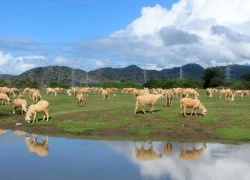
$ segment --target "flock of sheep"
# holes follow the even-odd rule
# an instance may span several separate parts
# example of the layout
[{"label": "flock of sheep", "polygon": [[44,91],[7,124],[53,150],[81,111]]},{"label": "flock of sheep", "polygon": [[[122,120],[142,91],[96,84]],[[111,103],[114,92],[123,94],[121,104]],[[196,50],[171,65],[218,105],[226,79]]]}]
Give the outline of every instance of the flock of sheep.
[{"label": "flock of sheep", "polygon": [[[207,111],[198,98],[199,97],[199,93],[197,88],[193,89],[194,88],[177,88],[169,89],[165,90],[160,88],[154,89],[156,88],[150,89],[146,88],[142,89],[130,88],[122,88],[122,94],[131,94],[136,101],[134,113],[136,116],[137,110],[140,106],[146,115],[145,106],[150,106],[151,108],[149,112],[153,112],[155,103],[160,99],[166,99],[166,106],[172,107],[172,99],[179,97],[180,99],[180,116],[186,117],[186,108],[192,108],[191,117],[193,114],[197,117],[196,110],[198,109],[202,110],[202,115],[206,115]],[[25,119],[29,124],[31,120],[31,116],[33,116],[33,123],[37,121],[37,113],[44,113],[43,120],[49,120],[49,103],[41,98],[41,94],[39,90],[30,88],[25,88],[22,95],[20,94],[18,89],[16,88],[0,87],[0,98],[6,105],[10,105],[11,99],[16,97],[18,98],[14,99],[12,104],[13,108],[13,114],[15,114],[15,110],[19,107],[22,109],[21,113],[27,112],[26,113]],[[116,88],[107,88],[105,89],[92,87],[88,88],[71,87],[73,88],[67,89],[68,96],[75,96],[77,101],[78,107],[82,103],[87,104],[86,96],[92,92],[95,94],[101,94],[103,100],[108,100],[113,92],[113,99],[116,99],[116,92],[119,90]],[[228,89],[221,89],[220,92],[220,97],[225,96],[228,101],[233,101],[236,95],[245,96],[249,96],[250,92],[247,90],[238,90],[233,94],[232,90]],[[52,94],[52,96],[57,96],[57,94],[63,92],[63,88],[51,88],[43,87],[46,91],[46,97],[48,94]],[[214,92],[218,92],[218,89],[206,88],[206,94],[208,98],[212,98]],[[27,110],[27,102],[23,95],[24,93],[29,93],[29,97],[33,102]]]}]

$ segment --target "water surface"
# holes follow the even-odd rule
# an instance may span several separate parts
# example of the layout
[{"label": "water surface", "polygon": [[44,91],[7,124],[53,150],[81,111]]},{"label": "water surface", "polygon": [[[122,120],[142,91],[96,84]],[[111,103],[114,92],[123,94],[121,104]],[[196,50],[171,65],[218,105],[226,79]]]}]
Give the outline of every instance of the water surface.
[{"label": "water surface", "polygon": [[10,131],[0,131],[0,147],[1,151],[0,156],[1,161],[0,166],[1,179],[6,180],[23,179],[27,180],[54,179],[66,180],[67,179],[161,179],[178,179],[176,180],[191,179],[199,180],[208,179],[227,179],[250,180],[250,145],[230,145],[211,143],[191,143],[169,142],[161,142],[157,141],[149,142],[91,140],[70,139],[37,135],[37,143],[33,136],[27,137],[24,132],[14,132]]}]

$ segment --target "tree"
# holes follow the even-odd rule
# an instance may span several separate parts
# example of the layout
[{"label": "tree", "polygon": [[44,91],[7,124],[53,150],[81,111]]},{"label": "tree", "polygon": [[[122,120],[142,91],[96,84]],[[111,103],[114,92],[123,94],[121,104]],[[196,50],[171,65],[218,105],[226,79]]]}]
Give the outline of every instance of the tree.
[{"label": "tree", "polygon": [[7,86],[8,84],[6,81],[2,80],[0,80],[0,87]]},{"label": "tree", "polygon": [[244,74],[240,76],[244,81],[250,81],[250,73],[246,73],[248,74]]},{"label": "tree", "polygon": [[[204,72],[202,76],[203,84],[203,88],[214,87],[216,87],[223,84],[224,81],[223,80],[223,75],[220,70],[219,68],[213,67],[211,68],[207,68]],[[221,82],[222,84],[220,84]]]}]

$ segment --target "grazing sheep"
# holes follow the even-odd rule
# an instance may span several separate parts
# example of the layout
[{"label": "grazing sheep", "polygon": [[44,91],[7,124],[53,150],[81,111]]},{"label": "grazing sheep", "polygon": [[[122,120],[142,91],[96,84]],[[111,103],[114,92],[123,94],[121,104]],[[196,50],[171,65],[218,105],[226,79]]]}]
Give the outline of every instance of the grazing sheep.
[{"label": "grazing sheep", "polygon": [[29,89],[29,95],[30,99],[33,99],[33,93],[38,90],[34,89]]},{"label": "grazing sheep", "polygon": [[209,88],[206,88],[206,93],[207,97],[212,98],[213,89]]},{"label": "grazing sheep", "polygon": [[197,116],[196,111],[197,109],[201,109],[202,111],[202,115],[206,116],[205,115],[207,114],[207,110],[205,108],[198,99],[186,98],[187,97],[183,98],[180,101],[180,109],[181,107],[180,113],[180,117],[182,117],[182,113],[184,113],[184,117],[186,117],[186,108],[192,108],[191,116],[192,116],[194,112],[195,116]]},{"label": "grazing sheep", "polygon": [[0,94],[0,100],[2,100],[2,106],[4,101],[5,103],[6,104],[10,105],[10,103],[11,101],[7,94],[1,93]]},{"label": "grazing sheep", "polygon": [[103,90],[102,91],[102,100],[105,100],[109,99],[109,95],[107,91]]},{"label": "grazing sheep", "polygon": [[225,97],[227,100],[228,101],[234,101],[234,95],[232,91],[230,90],[232,89],[226,89],[224,93]]},{"label": "grazing sheep", "polygon": [[79,105],[82,101],[85,105],[87,102],[88,101],[84,98],[83,94],[77,94],[76,98],[78,103],[77,107],[78,105],[79,107]]},{"label": "grazing sheep", "polygon": [[38,104],[33,104],[29,106],[28,111],[27,110],[25,119],[29,124],[30,122],[30,118],[33,114],[34,115],[33,122],[34,124],[35,120],[37,124],[37,114],[40,113],[44,113],[43,120],[47,117],[47,121],[49,120],[49,116],[48,112],[49,108],[49,103],[47,101],[43,100],[42,100],[37,103]]},{"label": "grazing sheep", "polygon": [[50,92],[52,95],[53,97],[53,95],[56,96],[57,95],[56,90],[51,88],[47,88],[46,91],[46,95],[47,97]]},{"label": "grazing sheep", "polygon": [[235,97],[237,95],[241,95],[239,96],[243,97],[243,90],[236,90],[234,96]]},{"label": "grazing sheep", "polygon": [[179,154],[180,159],[185,160],[195,160],[197,159],[203,154],[207,147],[205,143],[203,143],[202,147],[199,149],[195,149],[194,145],[192,149],[193,150],[186,150],[186,145],[184,142],[184,145],[180,147],[181,149],[180,153]]},{"label": "grazing sheep", "polygon": [[141,147],[140,150],[136,144],[136,142],[134,142],[135,147],[135,151],[136,157],[138,160],[142,160],[146,161],[150,160],[159,159],[162,157],[162,154],[157,154],[153,149],[153,145],[151,140],[149,149],[145,149],[144,146],[144,142],[143,142]]},{"label": "grazing sheep", "polygon": [[172,147],[172,143],[171,142],[167,142],[167,143],[164,147],[164,153],[167,157],[168,156],[172,154],[172,149],[173,151]]},{"label": "grazing sheep", "polygon": [[154,108],[154,104],[156,103],[158,99],[162,98],[164,96],[161,94],[157,95],[151,94],[145,94],[147,95],[142,95],[137,97],[134,114],[136,115],[136,112],[139,106],[141,106],[141,107],[145,115],[146,113],[144,109],[144,106],[147,105],[149,105],[151,107],[150,112],[153,113]]},{"label": "grazing sheep", "polygon": [[199,96],[198,92],[194,89],[190,88],[185,89],[182,93],[183,97],[190,97],[188,96],[198,97]]},{"label": "grazing sheep", "polygon": [[22,113],[27,111],[27,107],[26,109],[27,105],[27,101],[25,99],[21,99],[17,98],[18,99],[14,99],[13,104],[13,114],[15,114],[15,109],[19,107],[23,108],[22,109],[21,114],[24,114]]},{"label": "grazing sheep", "polygon": [[25,88],[23,92],[24,95],[26,92],[29,92],[30,88]]},{"label": "grazing sheep", "polygon": [[31,135],[27,135],[25,138],[26,144],[30,152],[42,157],[47,156],[49,151],[48,144],[48,137],[47,135],[45,139],[42,135],[43,139],[43,143],[38,143],[37,140],[37,135],[35,134],[33,134],[33,141],[31,141],[30,136]]},{"label": "grazing sheep", "polygon": [[40,92],[37,90],[33,92],[32,98],[33,100],[33,104],[37,103],[37,102],[42,100]]},{"label": "grazing sheep", "polygon": [[113,99],[116,99],[117,98],[116,94],[113,94]]}]

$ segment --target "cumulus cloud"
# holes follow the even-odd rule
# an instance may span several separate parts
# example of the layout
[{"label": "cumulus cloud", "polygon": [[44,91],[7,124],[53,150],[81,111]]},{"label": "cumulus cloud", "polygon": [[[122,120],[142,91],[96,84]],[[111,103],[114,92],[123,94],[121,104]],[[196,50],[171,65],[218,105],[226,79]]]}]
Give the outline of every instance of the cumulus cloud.
[{"label": "cumulus cloud", "polygon": [[[125,28],[112,33],[108,37],[82,42],[76,42],[58,47],[64,54],[57,49],[51,53],[55,54],[54,63],[57,65],[74,65],[76,61],[80,62],[82,68],[87,67],[91,69],[107,66],[128,65],[135,64],[143,68],[145,64],[154,64],[155,69],[169,68],[177,66],[181,66],[188,63],[198,63],[204,67],[206,67],[210,61],[214,65],[220,65],[225,64],[228,60],[235,64],[244,64],[250,61],[250,1],[248,0],[220,0],[180,0],[169,9],[164,7],[164,5],[156,4],[155,6],[142,8],[140,17],[134,20]],[[0,39],[0,49],[14,48],[19,49],[25,48],[28,52],[28,50],[38,46],[31,46],[35,43],[29,40],[17,39]],[[9,58],[6,53],[5,61]]]},{"label": "cumulus cloud", "polygon": [[36,68],[35,67],[44,65],[43,60],[44,62],[45,57],[41,56],[21,56],[16,58],[14,57],[10,54],[4,54],[1,50],[0,53],[0,68],[1,74],[8,74],[17,75],[32,68]]},{"label": "cumulus cloud", "polygon": [[113,33],[108,37],[88,42],[83,42],[74,45],[75,50],[79,55],[98,58],[100,59],[108,53],[115,52],[115,56],[109,60],[115,63],[122,60],[127,60],[127,62],[142,65],[154,62],[157,68],[167,68],[175,66],[180,66],[192,62],[198,63],[205,67],[207,66],[207,62],[212,61],[214,65],[224,64],[229,60],[234,64],[242,64],[250,60],[250,51],[249,47],[250,33],[250,1],[244,0],[232,0],[229,4],[227,0],[181,0],[174,4],[170,10],[158,4],[152,7],[146,7],[142,8],[140,17],[131,22],[126,29],[117,31]]}]

